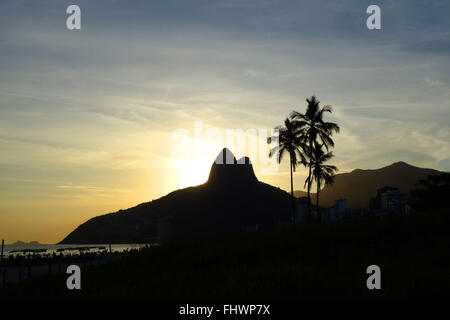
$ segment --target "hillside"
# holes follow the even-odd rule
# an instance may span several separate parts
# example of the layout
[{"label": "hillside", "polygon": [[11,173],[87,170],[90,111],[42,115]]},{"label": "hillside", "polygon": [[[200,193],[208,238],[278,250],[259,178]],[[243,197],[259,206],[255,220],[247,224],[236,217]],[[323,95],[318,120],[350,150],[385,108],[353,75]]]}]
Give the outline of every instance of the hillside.
[{"label": "hillside", "polygon": [[219,234],[266,227],[289,221],[291,213],[291,204],[289,194],[280,189],[258,181],[254,173],[250,159],[244,158],[237,160],[228,149],[223,149],[212,165],[208,181],[204,184],[175,191],[159,199],[128,209],[92,218],[78,227],[63,240],[61,244],[104,243],[127,243],[150,242],[172,237],[190,238],[212,234]]},{"label": "hillside", "polygon": [[[409,191],[413,189],[418,180],[426,178],[427,176],[442,173],[436,170],[421,168],[410,165],[404,162],[396,162],[391,165],[378,169],[368,170],[356,169],[348,173],[337,174],[335,178],[335,182],[333,186],[327,186],[321,191],[319,200],[321,205],[325,207],[333,205],[334,200],[342,198],[347,199],[349,208],[354,209],[368,208],[370,198],[374,197],[378,188],[389,185],[405,191]],[[295,191],[295,195],[298,197],[306,196],[306,192],[300,191]],[[315,203],[315,193],[312,202]]]}]

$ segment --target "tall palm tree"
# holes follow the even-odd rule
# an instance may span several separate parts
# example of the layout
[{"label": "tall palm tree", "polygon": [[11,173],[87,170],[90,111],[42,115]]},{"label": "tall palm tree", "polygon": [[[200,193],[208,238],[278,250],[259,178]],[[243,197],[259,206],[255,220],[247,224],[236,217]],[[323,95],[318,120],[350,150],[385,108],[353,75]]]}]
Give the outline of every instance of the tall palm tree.
[{"label": "tall palm tree", "polygon": [[300,163],[306,164],[306,159],[303,153],[305,146],[297,126],[287,117],[284,122],[284,126],[278,126],[274,128],[278,131],[278,135],[269,137],[266,142],[269,144],[276,139],[278,139],[278,144],[269,151],[269,158],[277,154],[277,161],[280,162],[286,152],[290,158],[290,178],[291,188],[292,210],[292,222],[295,226],[295,200],[293,188],[293,172],[295,172],[297,165]]},{"label": "tall palm tree", "polygon": [[316,203],[319,223],[321,220],[321,214],[319,202],[319,194],[321,190],[322,185],[332,185],[334,182],[335,172],[338,171],[337,166],[324,164],[334,156],[332,152],[325,152],[323,149],[323,144],[318,144],[317,141],[314,145],[312,152],[312,158],[308,160],[312,170],[312,176],[307,178],[309,184],[310,183],[315,180],[317,189],[316,192]]},{"label": "tall palm tree", "polygon": [[[319,140],[328,151],[330,147],[334,147],[334,142],[331,137],[334,132],[338,133],[340,131],[340,127],[336,123],[330,122],[326,122],[322,119],[325,113],[332,113],[332,108],[328,105],[320,108],[320,102],[314,95],[307,99],[307,108],[304,114],[294,111],[291,113],[291,117],[302,137],[302,141],[307,147],[307,155],[310,160],[313,156],[312,153],[314,149],[314,143]],[[307,189],[309,204],[309,219],[311,215],[311,198],[310,196],[312,180],[312,161],[309,161],[309,173],[305,183],[307,185]]]}]

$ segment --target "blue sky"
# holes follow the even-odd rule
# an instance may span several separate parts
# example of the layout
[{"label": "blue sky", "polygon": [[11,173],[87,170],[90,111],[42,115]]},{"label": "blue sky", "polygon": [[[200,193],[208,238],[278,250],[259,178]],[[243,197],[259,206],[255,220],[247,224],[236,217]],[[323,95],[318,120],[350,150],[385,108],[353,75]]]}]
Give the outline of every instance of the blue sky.
[{"label": "blue sky", "polygon": [[[322,103],[332,105],[335,111],[328,119],[340,123],[342,132],[337,136],[334,163],[344,172],[359,168],[378,168],[400,160],[419,166],[450,171],[450,66],[450,3],[446,1],[116,1],[35,1],[5,0],[0,3],[0,218],[13,236],[48,241],[59,238],[89,217],[157,198],[180,186],[170,164],[172,131],[183,128],[191,131],[195,120],[220,128],[271,128],[281,123],[291,110],[304,111],[306,97],[316,94]],[[72,3],[81,7],[82,29],[74,32],[66,29],[66,9]],[[382,29],[371,31],[366,28],[366,8],[371,4],[380,5]],[[287,166],[283,164],[279,173],[272,176],[258,176],[261,180],[288,189]],[[48,220],[30,231],[40,219],[29,214],[30,207],[48,214]],[[305,173],[301,169],[296,176],[296,189],[302,188]],[[13,226],[30,223],[24,231]],[[64,225],[56,233],[54,225]]]}]

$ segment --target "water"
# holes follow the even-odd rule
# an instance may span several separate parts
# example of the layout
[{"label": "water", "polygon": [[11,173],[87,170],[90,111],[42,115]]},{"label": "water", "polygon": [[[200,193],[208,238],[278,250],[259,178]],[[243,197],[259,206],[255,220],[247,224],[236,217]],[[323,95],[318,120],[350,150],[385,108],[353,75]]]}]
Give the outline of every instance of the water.
[{"label": "water", "polygon": [[[49,250],[43,253],[48,254],[56,253],[57,249],[64,248],[90,247],[104,247],[109,251],[109,244],[70,244],[72,245],[64,244],[36,244],[32,245],[28,244],[18,245],[4,245],[4,256],[13,255],[17,253],[9,253],[14,250],[35,249],[45,249]],[[128,249],[138,249],[145,246],[145,244],[111,244],[112,251],[117,252],[121,252]]]}]

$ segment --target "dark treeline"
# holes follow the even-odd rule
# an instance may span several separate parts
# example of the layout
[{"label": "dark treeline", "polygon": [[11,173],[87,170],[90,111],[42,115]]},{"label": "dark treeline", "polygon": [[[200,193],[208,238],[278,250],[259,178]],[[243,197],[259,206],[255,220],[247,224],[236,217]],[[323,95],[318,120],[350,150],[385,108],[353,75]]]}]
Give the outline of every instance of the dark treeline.
[{"label": "dark treeline", "polygon": [[[286,299],[363,299],[448,298],[450,290],[449,256],[444,254],[450,245],[448,208],[443,208],[434,215],[420,214],[408,216],[390,216],[380,220],[369,216],[356,221],[306,225],[302,228],[276,228],[224,236],[168,242],[158,247],[151,247],[112,262],[84,270],[82,276],[83,290],[69,290],[65,287],[66,275],[58,274],[35,278],[19,283],[8,285],[0,296],[4,299],[24,298],[81,299],[100,298],[123,299]],[[366,267],[373,264],[379,265],[382,271],[382,290],[368,290],[366,286]]]},{"label": "dark treeline", "polygon": [[421,180],[416,183],[416,188],[411,191],[412,198],[411,200],[411,204],[416,210],[421,211],[427,210],[432,211],[445,207],[450,208],[450,173],[444,173],[439,175],[431,175],[426,178]]}]

